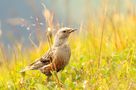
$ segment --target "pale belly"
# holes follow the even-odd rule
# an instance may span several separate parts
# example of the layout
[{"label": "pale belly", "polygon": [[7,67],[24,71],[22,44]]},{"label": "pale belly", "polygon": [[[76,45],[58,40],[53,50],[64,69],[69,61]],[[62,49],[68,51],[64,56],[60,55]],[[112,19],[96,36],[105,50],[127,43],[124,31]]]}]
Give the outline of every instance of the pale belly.
[{"label": "pale belly", "polygon": [[58,71],[64,68],[69,62],[71,54],[71,51],[69,46],[65,45],[65,46],[57,49],[56,52],[56,56],[54,62],[56,66],[57,70]]}]

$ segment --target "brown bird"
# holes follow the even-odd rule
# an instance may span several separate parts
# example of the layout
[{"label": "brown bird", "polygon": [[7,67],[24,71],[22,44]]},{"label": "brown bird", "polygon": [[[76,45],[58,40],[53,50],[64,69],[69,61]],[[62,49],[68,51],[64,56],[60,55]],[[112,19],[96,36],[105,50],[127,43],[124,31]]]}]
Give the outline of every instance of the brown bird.
[{"label": "brown bird", "polygon": [[64,27],[66,28],[60,28],[62,29],[58,30],[55,36],[54,42],[52,47],[48,50],[46,54],[45,54],[40,58],[38,59],[34,62],[22,70],[21,72],[24,72],[28,70],[39,70],[44,74],[47,76],[51,76],[51,72],[53,71],[57,71],[57,72],[64,69],[64,68],[68,63],[70,59],[71,54],[71,50],[67,41],[68,41],[68,38],[71,32],[75,31],[77,29],[68,28]]}]

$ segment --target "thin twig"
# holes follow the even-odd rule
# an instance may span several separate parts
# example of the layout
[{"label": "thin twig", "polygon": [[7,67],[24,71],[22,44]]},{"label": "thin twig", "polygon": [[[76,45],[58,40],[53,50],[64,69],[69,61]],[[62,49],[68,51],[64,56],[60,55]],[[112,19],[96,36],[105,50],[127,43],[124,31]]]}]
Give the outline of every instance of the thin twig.
[{"label": "thin twig", "polygon": [[32,44],[35,48],[39,48],[38,47],[33,41],[31,38],[31,32],[29,35],[29,39]]},{"label": "thin twig", "polygon": [[104,15],[103,20],[102,24],[103,22],[102,27],[101,37],[100,44],[99,54],[99,58],[98,61],[99,59],[98,64],[98,69],[100,67],[101,61],[102,48],[103,40],[104,30],[105,28],[106,16],[107,15],[106,10],[107,8],[105,6],[105,12]]}]

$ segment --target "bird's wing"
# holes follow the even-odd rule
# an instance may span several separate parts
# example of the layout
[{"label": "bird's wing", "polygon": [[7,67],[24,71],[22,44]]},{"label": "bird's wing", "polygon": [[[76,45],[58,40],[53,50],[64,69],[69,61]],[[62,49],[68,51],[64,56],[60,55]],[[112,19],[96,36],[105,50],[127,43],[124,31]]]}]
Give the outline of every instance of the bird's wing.
[{"label": "bird's wing", "polygon": [[40,58],[39,59],[35,59],[37,60],[31,64],[23,69],[23,70],[20,71],[23,72],[24,72],[28,70],[35,70],[39,69],[45,65],[47,65],[52,62],[53,54],[54,50],[53,52],[53,49],[50,49],[47,53]]}]

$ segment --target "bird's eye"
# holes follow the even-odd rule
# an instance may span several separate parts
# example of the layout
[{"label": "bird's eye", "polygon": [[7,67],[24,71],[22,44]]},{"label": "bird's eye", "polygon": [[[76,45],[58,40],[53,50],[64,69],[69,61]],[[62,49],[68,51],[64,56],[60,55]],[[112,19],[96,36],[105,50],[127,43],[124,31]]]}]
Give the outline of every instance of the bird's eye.
[{"label": "bird's eye", "polygon": [[66,31],[63,31],[64,34]]}]

